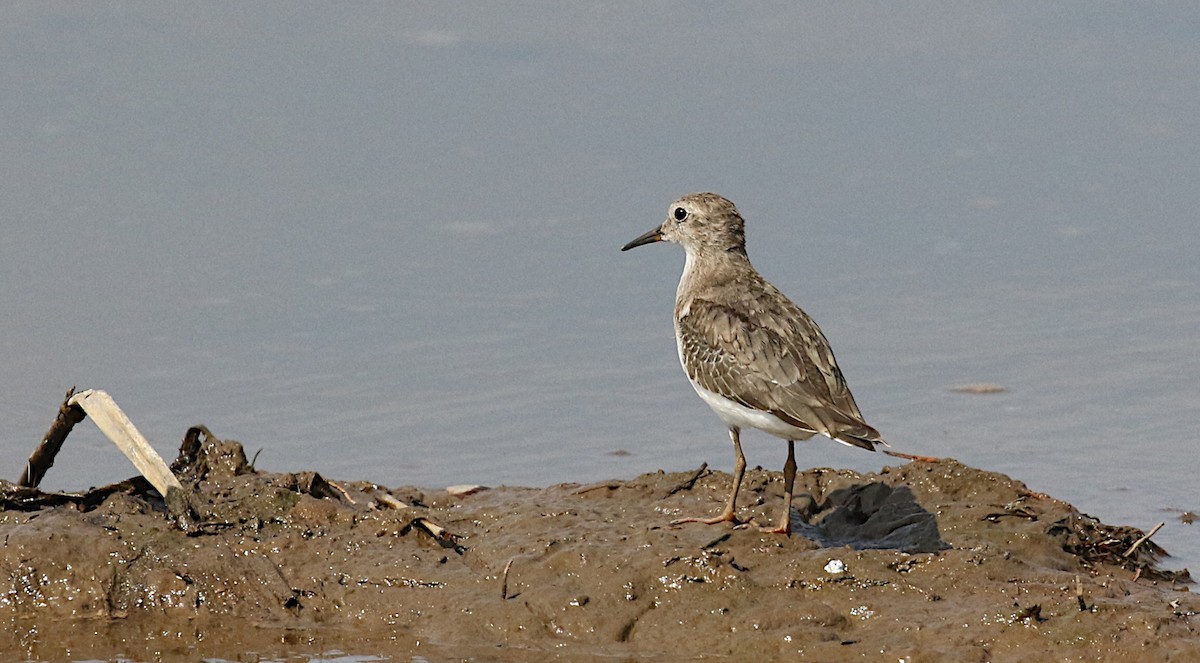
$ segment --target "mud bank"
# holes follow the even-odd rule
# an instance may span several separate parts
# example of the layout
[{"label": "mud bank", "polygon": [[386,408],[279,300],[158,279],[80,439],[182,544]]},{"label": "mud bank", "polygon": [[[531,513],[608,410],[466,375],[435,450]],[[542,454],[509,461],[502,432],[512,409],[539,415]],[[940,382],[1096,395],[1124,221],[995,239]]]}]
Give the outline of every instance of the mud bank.
[{"label": "mud bank", "polygon": [[[1122,557],[1143,532],[1104,525],[1062,502],[1029,492],[1022,483],[949,460],[906,464],[868,475],[818,468],[797,476],[796,534],[788,537],[724,525],[667,526],[672,517],[718,513],[731,479],[723,472],[653,474],[595,485],[489,489],[456,498],[440,490],[384,487],[360,482],[328,482],[313,474],[271,474],[250,468],[239,444],[199,435],[172,468],[192,493],[200,525],[188,535],[168,520],[162,501],[139,479],[86,495],[53,497],[0,484],[0,653],[26,659],[241,660],[331,651],[444,660],[514,661],[538,658],[567,661],[790,660],[996,661],[1013,660],[1200,660],[1200,602],[1178,575],[1157,570],[1152,540]],[[767,522],[781,501],[780,475],[757,469],[747,472],[742,513]]]}]

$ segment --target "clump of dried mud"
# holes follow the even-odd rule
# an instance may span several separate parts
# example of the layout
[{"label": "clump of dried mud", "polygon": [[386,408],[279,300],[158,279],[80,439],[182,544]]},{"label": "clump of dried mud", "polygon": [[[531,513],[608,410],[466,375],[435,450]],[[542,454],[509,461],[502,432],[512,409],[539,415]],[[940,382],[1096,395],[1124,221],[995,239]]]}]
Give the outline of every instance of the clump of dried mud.
[{"label": "clump of dried mud", "polygon": [[[250,468],[239,444],[192,433],[173,469],[193,492],[200,527],[186,534],[168,520],[162,501],[140,480],[79,496],[51,496],[0,484],[0,651],[35,661],[123,657],[140,660],[212,657],[235,659],[328,651],[451,660],[740,660],[1200,660],[1196,599],[1183,578],[1154,566],[1159,550],[1149,541],[1122,557],[1142,532],[1102,524],[1064,503],[1029,491],[1020,482],[951,461],[912,463],[867,475],[818,468],[798,475],[795,525],[799,533],[788,537],[726,526],[666,525],[675,516],[717,513],[731,481],[724,473],[657,473],[596,485],[490,489],[459,498],[437,491],[326,481],[316,474],[270,474]],[[782,499],[778,473],[748,471],[742,512],[765,520]]]}]

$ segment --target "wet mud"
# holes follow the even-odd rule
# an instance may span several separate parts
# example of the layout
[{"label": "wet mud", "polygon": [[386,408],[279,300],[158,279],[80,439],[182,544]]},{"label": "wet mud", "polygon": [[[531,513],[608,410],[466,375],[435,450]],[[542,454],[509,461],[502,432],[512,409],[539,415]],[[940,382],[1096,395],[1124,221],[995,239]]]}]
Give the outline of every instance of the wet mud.
[{"label": "wet mud", "polygon": [[[819,468],[798,474],[793,536],[770,535],[748,527],[667,524],[675,517],[719,513],[731,480],[725,472],[651,473],[630,480],[543,488],[495,488],[453,496],[444,491],[327,480],[314,473],[280,474],[252,469],[239,444],[193,433],[173,468],[191,493],[197,524],[185,532],[150,487],[138,479],[76,496],[53,496],[0,484],[0,650],[9,659],[253,660],[332,651],[385,655],[395,660],[570,661],[790,660],[837,661],[1200,660],[1200,605],[1184,574],[1160,570],[1152,539],[1125,555],[1144,532],[1104,525],[1060,501],[1031,492],[1019,481],[950,461],[907,463],[872,475]],[[783,498],[779,473],[748,470],[740,513],[767,523]]]}]

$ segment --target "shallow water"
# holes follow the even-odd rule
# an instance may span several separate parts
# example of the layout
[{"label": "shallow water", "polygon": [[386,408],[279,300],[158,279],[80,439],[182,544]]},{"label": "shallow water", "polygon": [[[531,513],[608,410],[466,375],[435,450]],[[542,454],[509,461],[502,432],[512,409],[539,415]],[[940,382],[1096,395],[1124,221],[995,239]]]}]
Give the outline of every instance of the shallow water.
[{"label": "shallow water", "polygon": [[[1178,516],[1195,509],[1200,309],[1198,196],[1200,11],[1034,4],[940,9],[876,6],[694,12],[668,3],[638,15],[549,4],[492,16],[466,6],[361,8],[353,15],[321,5],[12,5],[0,25],[0,178],[0,358],[0,475],[14,480],[68,386],[106,388],[163,454],[171,457],[186,427],[198,422],[258,450],[260,467],[421,486],[579,482],[732,462],[723,428],[687,386],[676,361],[669,315],[683,256],[677,246],[655,245],[622,255],[621,244],[657,224],[676,195],[709,188],[732,198],[747,217],[754,264],[822,324],[866,416],[899,451],[944,456],[1015,476],[1108,522],[1166,526],[1155,538],[1184,564],[1200,569],[1200,534]],[[127,478],[131,467],[86,423],[75,432],[45,482],[49,488],[80,488]],[[874,470],[891,459],[816,441],[801,447],[801,464]],[[782,444],[755,432],[745,438],[750,465],[782,466]],[[977,381],[998,384],[1001,394],[961,394],[952,388]]]}]

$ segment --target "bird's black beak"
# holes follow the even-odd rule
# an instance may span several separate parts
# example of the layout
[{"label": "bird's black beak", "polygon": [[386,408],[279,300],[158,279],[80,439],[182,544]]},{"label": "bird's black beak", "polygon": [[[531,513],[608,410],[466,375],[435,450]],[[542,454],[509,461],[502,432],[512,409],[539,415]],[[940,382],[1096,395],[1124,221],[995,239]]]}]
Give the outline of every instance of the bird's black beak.
[{"label": "bird's black beak", "polygon": [[624,251],[643,245],[664,240],[661,231],[661,226],[651,230],[636,238],[623,246],[621,250]]}]

